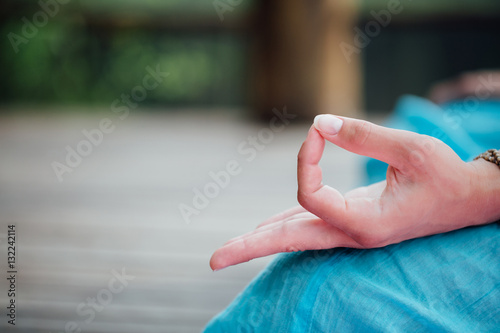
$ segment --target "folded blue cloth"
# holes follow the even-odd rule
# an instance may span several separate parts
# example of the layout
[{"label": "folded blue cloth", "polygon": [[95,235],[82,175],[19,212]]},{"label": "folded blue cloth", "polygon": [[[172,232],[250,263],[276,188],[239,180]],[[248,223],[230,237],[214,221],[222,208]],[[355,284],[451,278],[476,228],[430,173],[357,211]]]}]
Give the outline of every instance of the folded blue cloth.
[{"label": "folded blue cloth", "polygon": [[[411,240],[377,249],[364,250],[341,248],[319,251],[309,251],[280,255],[221,313],[207,325],[205,332],[414,332],[500,332],[500,223],[495,223],[483,226],[467,228],[447,233]],[[439,106],[418,97],[406,96],[401,99],[386,126],[409,130],[439,138],[452,147],[463,160],[469,160],[487,149],[500,147],[500,101],[458,101]],[[385,179],[386,164],[370,159],[367,163],[369,183]]]},{"label": "folded blue cloth", "polygon": [[205,329],[206,333],[223,332],[394,332],[500,332],[500,224],[494,223],[484,226],[470,228],[408,241],[376,249],[364,250],[341,248],[329,250],[282,254],[249,285],[232,303],[229,307],[212,320]]}]

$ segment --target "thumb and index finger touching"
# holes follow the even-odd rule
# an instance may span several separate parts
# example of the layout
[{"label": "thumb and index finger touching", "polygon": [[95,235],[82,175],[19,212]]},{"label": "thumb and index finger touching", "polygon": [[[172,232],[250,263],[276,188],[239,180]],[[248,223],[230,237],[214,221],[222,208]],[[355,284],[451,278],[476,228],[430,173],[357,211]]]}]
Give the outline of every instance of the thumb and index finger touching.
[{"label": "thumb and index finger touching", "polygon": [[[388,129],[365,121],[330,115],[321,115],[316,117],[314,124],[309,131],[298,155],[298,197],[300,204],[304,208],[339,230],[332,233],[345,241],[347,236],[343,236],[342,230],[348,234],[356,228],[356,223],[352,223],[356,213],[350,214],[346,200],[337,190],[322,184],[322,172],[319,164],[325,145],[325,139],[349,151],[382,160],[397,168],[403,166],[405,155],[404,146],[409,140],[407,132]],[[282,251],[291,245],[286,242],[295,241],[291,238],[276,237],[268,233],[277,228],[282,229],[280,225],[273,229],[271,225],[277,221],[282,223],[286,216],[279,215],[263,223],[262,228],[267,228],[264,233],[259,233],[245,236],[229,242],[225,246],[214,253],[211,260],[212,268],[217,269],[258,257]],[[328,231],[325,225],[316,232],[310,232],[301,236],[308,238],[307,245],[322,236]],[[261,239],[281,239],[281,244],[273,243],[268,246],[262,246]],[[301,208],[296,208],[287,212],[287,216],[306,212]],[[310,223],[304,219],[299,223]]]},{"label": "thumb and index finger touching", "polygon": [[319,163],[323,152],[325,139],[344,149],[357,154],[374,158],[386,162],[394,168],[399,170],[408,168],[409,148],[413,139],[412,133],[405,131],[390,129],[366,121],[343,117],[339,117],[327,114],[317,116],[298,155],[298,201],[306,209],[327,222],[336,226],[350,234],[359,227],[356,222],[357,218],[362,212],[350,212],[349,208],[354,209],[359,206],[350,203],[335,189],[322,184],[322,173]]}]

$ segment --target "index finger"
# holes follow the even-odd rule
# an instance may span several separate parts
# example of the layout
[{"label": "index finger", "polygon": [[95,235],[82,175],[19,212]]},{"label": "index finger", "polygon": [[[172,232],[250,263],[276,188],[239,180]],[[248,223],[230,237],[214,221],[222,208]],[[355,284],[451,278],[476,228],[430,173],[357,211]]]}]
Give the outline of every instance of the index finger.
[{"label": "index finger", "polygon": [[322,184],[322,171],[319,164],[323,151],[325,145],[325,141],[316,128],[311,127],[298,155],[298,165],[297,169],[298,183],[298,201],[303,207],[327,222],[332,223],[332,217],[341,218],[345,215],[346,205],[344,197],[335,189]]}]

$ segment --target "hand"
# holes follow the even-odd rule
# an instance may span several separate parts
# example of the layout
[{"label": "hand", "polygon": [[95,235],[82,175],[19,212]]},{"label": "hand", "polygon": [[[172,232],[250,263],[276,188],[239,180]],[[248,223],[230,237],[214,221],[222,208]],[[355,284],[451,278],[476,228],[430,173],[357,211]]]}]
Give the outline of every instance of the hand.
[{"label": "hand", "polygon": [[[465,163],[446,145],[437,139],[410,132],[385,128],[365,121],[322,114],[316,118],[298,155],[298,200],[302,207],[296,207],[270,218],[251,232],[231,240],[213,254],[209,265],[215,270],[274,253],[341,247],[366,248],[380,247],[413,238],[449,231],[467,226],[491,222],[500,218],[500,187],[497,166],[483,160]],[[381,160],[389,164],[386,181],[355,189],[343,195],[333,188],[322,184],[322,171],[319,166],[325,143],[325,139],[349,151]],[[492,182],[493,176],[498,180]]]}]

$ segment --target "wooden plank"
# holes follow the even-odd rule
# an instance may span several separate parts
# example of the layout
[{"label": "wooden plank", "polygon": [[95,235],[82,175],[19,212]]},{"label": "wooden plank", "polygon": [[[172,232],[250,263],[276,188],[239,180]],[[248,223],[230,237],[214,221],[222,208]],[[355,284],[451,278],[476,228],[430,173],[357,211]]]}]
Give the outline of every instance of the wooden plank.
[{"label": "wooden plank", "polygon": [[[120,124],[86,160],[60,183],[50,167],[52,161],[64,158],[65,145],[76,145],[82,138],[81,129],[94,127],[106,113],[88,116],[0,116],[0,253],[5,254],[6,226],[14,222],[17,228],[18,290],[18,319],[15,332],[61,332],[68,321],[81,323],[87,318],[76,313],[78,305],[107,288],[115,268],[135,277],[88,325],[82,326],[82,332],[200,332],[209,319],[224,308],[272,258],[263,258],[215,273],[210,270],[208,263],[211,253],[228,239],[251,229],[268,216],[296,204],[296,154],[309,126],[290,126],[276,136],[252,162],[248,162],[237,151],[237,145],[266,126],[250,124],[230,115],[214,116],[203,114],[148,114],[133,116]],[[188,224],[183,221],[177,206],[181,202],[191,202],[194,187],[202,187],[210,178],[208,172],[220,170],[232,158],[241,161],[243,169],[199,217]],[[355,184],[357,157],[328,144],[322,165],[325,169],[325,181],[346,190]],[[6,293],[7,279],[0,279],[0,304],[9,301]],[[0,261],[0,270],[6,271],[6,259]],[[2,332],[9,328],[3,319],[0,326]]]}]

